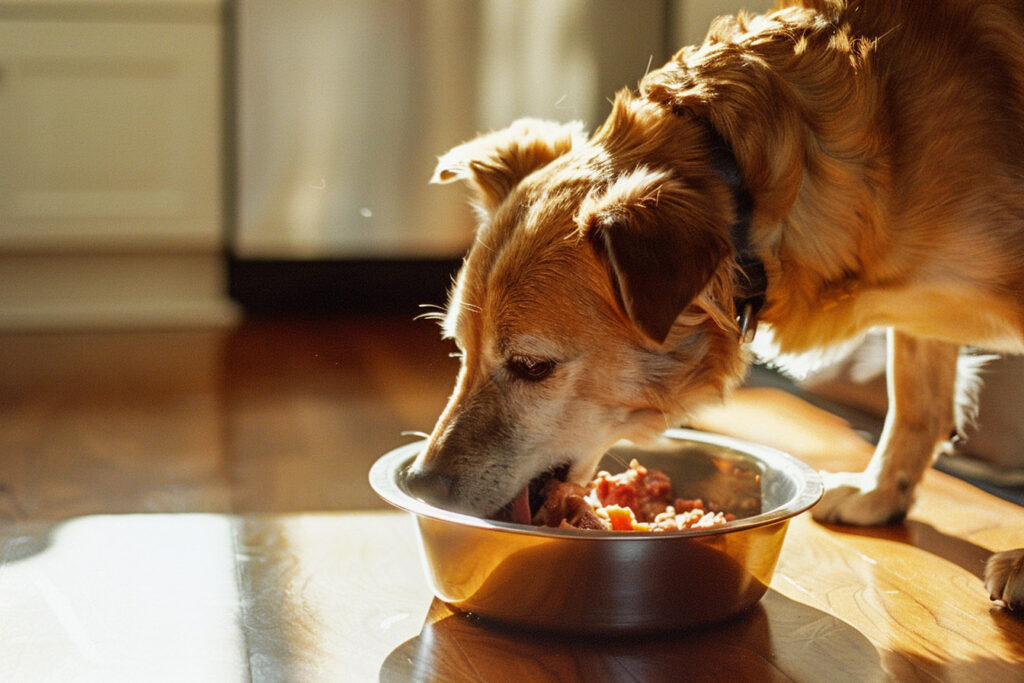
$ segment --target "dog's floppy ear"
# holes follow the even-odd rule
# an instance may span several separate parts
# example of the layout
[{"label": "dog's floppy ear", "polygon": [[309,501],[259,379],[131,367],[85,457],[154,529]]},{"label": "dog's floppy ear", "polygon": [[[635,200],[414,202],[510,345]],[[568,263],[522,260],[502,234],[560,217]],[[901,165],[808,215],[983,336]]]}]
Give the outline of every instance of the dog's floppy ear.
[{"label": "dog's floppy ear", "polygon": [[456,147],[440,157],[431,182],[444,183],[468,179],[474,188],[478,205],[487,212],[493,211],[525,176],[550,162],[585,140],[581,122],[560,123],[529,118],[517,120],[505,129],[486,134]]},{"label": "dog's floppy ear", "polygon": [[677,316],[701,293],[730,251],[724,219],[716,214],[706,197],[665,174],[641,168],[621,176],[602,193],[592,193],[583,203],[577,218],[578,227],[607,261],[609,270],[625,313],[643,333],[656,342],[664,343]]}]

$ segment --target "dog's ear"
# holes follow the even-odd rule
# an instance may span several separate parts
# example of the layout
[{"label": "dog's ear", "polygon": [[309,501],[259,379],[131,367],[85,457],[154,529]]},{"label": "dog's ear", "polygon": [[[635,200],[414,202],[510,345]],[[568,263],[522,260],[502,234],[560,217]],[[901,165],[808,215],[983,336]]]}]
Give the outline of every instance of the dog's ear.
[{"label": "dog's ear", "polygon": [[592,193],[583,203],[577,218],[578,228],[607,262],[613,284],[626,314],[643,333],[659,344],[665,341],[677,316],[701,293],[730,251],[725,219],[717,214],[707,197],[662,173],[641,169],[621,176],[602,193]]},{"label": "dog's ear", "polygon": [[565,153],[585,139],[581,122],[562,123],[533,119],[519,119],[505,129],[486,134],[456,147],[440,157],[431,182],[444,183],[467,179],[475,189],[477,203],[484,211],[492,212],[524,177]]}]

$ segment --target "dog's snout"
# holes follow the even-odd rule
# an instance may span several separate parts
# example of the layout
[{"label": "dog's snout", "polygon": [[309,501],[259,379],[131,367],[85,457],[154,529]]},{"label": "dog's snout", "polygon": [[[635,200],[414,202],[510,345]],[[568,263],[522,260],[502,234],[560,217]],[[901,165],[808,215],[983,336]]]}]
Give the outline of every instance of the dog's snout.
[{"label": "dog's snout", "polygon": [[410,469],[407,474],[406,485],[411,494],[426,501],[434,503],[447,501],[450,497],[454,482],[452,477],[436,471],[416,469]]}]

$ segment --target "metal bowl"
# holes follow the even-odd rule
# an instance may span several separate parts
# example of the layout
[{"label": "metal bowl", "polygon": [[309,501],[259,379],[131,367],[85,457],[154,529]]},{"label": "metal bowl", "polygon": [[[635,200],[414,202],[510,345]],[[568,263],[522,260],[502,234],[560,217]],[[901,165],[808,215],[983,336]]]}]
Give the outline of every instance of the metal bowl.
[{"label": "metal bowl", "polygon": [[751,607],[762,597],[772,577],[790,519],[814,505],[824,491],[819,475],[805,464],[778,450],[733,439],[686,430],[671,430],[652,447],[618,446],[607,453],[599,467],[617,473],[634,457],[649,469],[661,469],[671,477],[677,496],[715,501],[716,509],[735,514],[737,519],[717,528],[668,532],[616,532],[538,527],[488,520],[439,508],[411,495],[405,485],[406,470],[423,446],[423,442],[409,444],[383,455],[370,470],[370,483],[384,501],[415,514],[427,576],[437,597],[456,609],[516,627],[578,633],[650,632],[691,627],[723,620]]}]

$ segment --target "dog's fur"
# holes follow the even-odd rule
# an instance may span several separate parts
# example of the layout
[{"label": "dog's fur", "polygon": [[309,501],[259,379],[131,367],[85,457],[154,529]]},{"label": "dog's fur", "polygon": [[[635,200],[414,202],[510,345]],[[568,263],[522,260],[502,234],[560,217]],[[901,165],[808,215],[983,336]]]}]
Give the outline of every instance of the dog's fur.
[{"label": "dog's fur", "polygon": [[[759,339],[768,338],[780,356],[799,356],[855,340],[871,327],[890,327],[890,410],[876,455],[864,473],[828,475],[826,496],[813,512],[819,520],[867,525],[891,522],[907,513],[917,483],[955,426],[955,389],[961,344],[1017,354],[1024,345],[1024,2],[999,1],[825,0],[776,10],[764,16],[719,18],[701,47],[683,49],[667,65],[644,76],[637,91],[620,92],[605,123],[588,140],[577,125],[524,120],[455,148],[440,159],[435,181],[467,180],[474,190],[481,226],[454,288],[444,326],[464,355],[455,391],[412,471],[416,480],[461,509],[488,515],[508,504],[535,475],[565,463],[573,480],[587,479],[603,451],[621,437],[642,437],[680,423],[694,405],[721,398],[740,381],[751,358],[736,324],[737,264],[729,230],[738,209],[733,194],[712,163],[713,130],[728,142],[755,203],[749,238],[768,275],[767,302],[761,313]],[[1020,550],[995,557],[986,580],[994,598],[1024,605],[1024,559]]]}]

